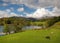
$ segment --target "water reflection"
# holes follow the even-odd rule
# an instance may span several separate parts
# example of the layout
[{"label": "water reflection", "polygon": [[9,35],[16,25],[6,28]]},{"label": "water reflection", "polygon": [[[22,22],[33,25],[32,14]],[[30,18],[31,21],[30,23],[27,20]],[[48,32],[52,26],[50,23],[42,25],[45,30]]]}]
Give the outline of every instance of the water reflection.
[{"label": "water reflection", "polygon": [[43,27],[41,26],[26,26],[21,29],[26,30],[37,29],[41,29]]},{"label": "water reflection", "polygon": [[0,26],[0,36],[2,36],[6,34],[4,33],[3,32],[4,26]]}]

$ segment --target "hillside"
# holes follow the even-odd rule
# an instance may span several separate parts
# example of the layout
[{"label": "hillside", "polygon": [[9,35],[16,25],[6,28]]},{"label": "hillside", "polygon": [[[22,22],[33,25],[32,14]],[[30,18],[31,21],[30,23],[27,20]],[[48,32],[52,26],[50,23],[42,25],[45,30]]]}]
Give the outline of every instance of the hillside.
[{"label": "hillside", "polygon": [[60,29],[60,22],[55,23],[53,26],[52,26],[49,28]]},{"label": "hillside", "polygon": [[[60,29],[57,29],[59,28],[60,24],[60,22],[56,23],[54,25],[47,29],[37,30],[28,30],[24,32],[17,33],[4,36],[1,36],[0,39],[0,43],[60,43]],[[55,27],[59,27],[57,28]]]}]

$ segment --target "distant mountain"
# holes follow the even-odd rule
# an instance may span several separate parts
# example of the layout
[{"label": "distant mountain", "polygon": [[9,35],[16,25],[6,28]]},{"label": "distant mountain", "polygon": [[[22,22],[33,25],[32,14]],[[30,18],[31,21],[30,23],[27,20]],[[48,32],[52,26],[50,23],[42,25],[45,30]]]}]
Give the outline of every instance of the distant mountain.
[{"label": "distant mountain", "polygon": [[20,16],[21,17],[14,16],[11,18],[21,18],[32,21],[37,21],[39,19],[33,18],[28,17],[28,18]]}]

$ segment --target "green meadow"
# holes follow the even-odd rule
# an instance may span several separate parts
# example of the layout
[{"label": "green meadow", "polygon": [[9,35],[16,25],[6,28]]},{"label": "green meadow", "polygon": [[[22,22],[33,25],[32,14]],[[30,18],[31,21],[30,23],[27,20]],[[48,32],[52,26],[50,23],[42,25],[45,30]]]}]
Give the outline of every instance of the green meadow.
[{"label": "green meadow", "polygon": [[16,33],[4,36],[0,36],[0,43],[60,43],[60,22],[59,22],[57,23],[56,23],[52,26],[49,28],[38,30],[27,30],[23,32]]}]

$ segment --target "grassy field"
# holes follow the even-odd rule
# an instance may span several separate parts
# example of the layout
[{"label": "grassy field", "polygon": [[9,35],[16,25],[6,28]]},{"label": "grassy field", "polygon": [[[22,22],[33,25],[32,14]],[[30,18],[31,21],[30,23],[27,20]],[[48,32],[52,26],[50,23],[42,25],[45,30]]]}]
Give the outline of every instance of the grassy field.
[{"label": "grassy field", "polygon": [[[50,28],[46,29],[38,30],[28,30],[24,32],[17,33],[4,36],[1,36],[0,39],[0,43],[60,43],[60,29],[58,28],[60,25],[59,26],[60,22],[59,22],[57,23]],[[45,38],[48,37],[50,38]],[[57,25],[58,25],[58,26],[57,27]],[[56,28],[55,29],[55,27],[56,27]]]},{"label": "grassy field", "polygon": [[45,21],[43,22],[31,22],[31,25],[39,25],[44,24],[45,26],[46,22]]}]

